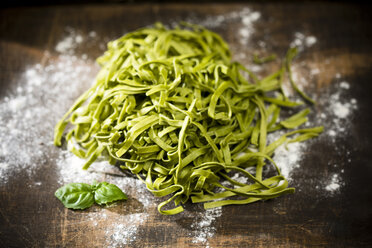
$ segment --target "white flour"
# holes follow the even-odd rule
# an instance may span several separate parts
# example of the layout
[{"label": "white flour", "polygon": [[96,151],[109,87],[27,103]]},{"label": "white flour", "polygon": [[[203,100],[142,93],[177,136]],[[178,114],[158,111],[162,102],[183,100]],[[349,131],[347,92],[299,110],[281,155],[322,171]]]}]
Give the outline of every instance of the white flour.
[{"label": "white flour", "polygon": [[291,42],[290,47],[297,47],[299,51],[303,51],[303,50],[312,46],[317,42],[317,38],[314,36],[307,36],[300,32],[296,32],[294,35],[294,40]]},{"label": "white flour", "polygon": [[194,230],[192,234],[193,239],[192,240],[193,243],[199,243],[203,244],[207,247],[209,247],[209,244],[208,239],[213,237],[216,231],[216,226],[215,228],[212,224],[216,221],[216,219],[222,215],[222,207],[216,207],[218,208],[208,209],[206,210],[204,216],[203,214],[200,221],[194,222],[191,226]]},{"label": "white flour", "polygon": [[[86,216],[86,218],[92,226],[93,229],[100,229],[105,235],[105,239],[107,242],[105,247],[111,248],[116,247],[126,247],[136,240],[137,236],[136,235],[140,226],[146,221],[148,217],[148,213],[135,213],[121,214],[114,211],[110,211],[110,207],[97,209],[97,212],[89,212]],[[101,229],[102,226],[105,229]]]},{"label": "white flour", "polygon": [[[0,99],[0,186],[6,185],[17,173],[26,173],[31,179],[37,174],[43,164],[56,164],[57,180],[60,185],[72,182],[82,182],[91,183],[95,180],[100,181],[104,180],[117,185],[130,197],[135,196],[137,201],[142,204],[144,213],[134,213],[123,215],[113,213],[104,208],[97,212],[87,214],[87,219],[92,221],[96,227],[100,221],[107,221],[110,217],[110,224],[108,229],[104,231],[108,241],[107,247],[121,247],[135,241],[139,229],[150,217],[146,212],[156,207],[157,201],[140,180],[125,176],[116,168],[103,161],[93,163],[87,172],[80,169],[84,162],[70,153],[59,148],[55,148],[52,142],[52,134],[55,124],[79,95],[90,86],[99,68],[84,54],[78,55],[77,50],[90,42],[97,42],[97,35],[94,30],[86,34],[69,28],[66,36],[57,43],[54,52],[45,52],[43,60],[47,61],[46,64],[31,65],[25,71],[14,88],[12,88],[6,97]],[[333,92],[319,96],[319,105],[325,110],[320,115],[309,121],[311,125],[325,125],[325,133],[320,136],[335,142],[341,136],[346,134],[348,129],[351,125],[349,119],[357,108],[357,101],[343,96],[352,86],[347,82],[341,81]],[[259,12],[245,8],[239,11],[230,12],[225,15],[210,16],[201,20],[193,18],[187,21],[195,21],[207,27],[217,27],[233,21],[241,23],[235,38],[242,45],[247,45],[255,31],[254,24],[262,17]],[[222,215],[222,208],[217,208],[195,214],[195,221],[192,225],[192,242],[209,246],[209,239],[215,235],[218,218]],[[278,164],[283,174],[291,183],[294,170],[301,169],[301,161],[305,156],[308,143],[296,143],[288,145],[288,151],[282,145],[275,153],[274,159]],[[298,46],[300,51],[313,46],[317,45],[317,38],[311,35],[307,36],[300,32],[296,32],[291,46]],[[340,174],[336,173],[330,178],[323,178],[327,185],[323,188],[327,192],[336,193],[341,189],[344,183]],[[320,68],[312,68],[306,76],[294,69],[293,77],[298,82],[300,87],[304,87],[310,83],[314,76],[319,76]],[[237,174],[232,178],[241,182],[246,182],[246,178]],[[43,187],[43,182],[36,180],[30,187]],[[262,48],[267,47],[263,41],[258,44]],[[334,79],[341,79],[342,75],[338,73]],[[105,47],[101,41],[97,46]],[[256,67],[252,71],[258,71],[261,67]],[[294,93],[288,90],[289,95]]]},{"label": "white flour", "polygon": [[10,169],[10,165],[9,163],[1,162],[0,163],[0,177],[3,183],[6,183],[7,181],[8,176],[8,172]]},{"label": "white flour", "polygon": [[[209,28],[216,28],[228,24],[232,22],[242,24],[239,32],[244,33],[244,32],[249,33],[248,35],[243,35],[246,39],[251,34],[254,33],[253,23],[257,21],[261,16],[260,12],[253,11],[249,8],[245,7],[240,10],[226,13],[219,15],[213,15],[205,16],[202,18],[191,16],[185,19],[187,22],[197,24]],[[179,22],[173,21],[172,25],[175,26]]]},{"label": "white flour", "polygon": [[[73,55],[75,51],[75,50],[84,40],[83,36],[81,34],[77,34],[75,30],[71,28],[66,28],[66,30],[68,33],[68,35],[59,42],[58,43],[55,48],[56,51],[62,54],[68,54]],[[90,37],[93,38],[95,37],[95,32],[91,31],[89,34]],[[92,36],[90,35],[93,34]]]},{"label": "white flour", "polygon": [[145,222],[148,217],[148,215],[144,213],[138,213],[136,214],[122,215],[118,215],[114,222],[116,222],[112,226],[108,228],[105,232],[110,241],[107,247],[109,248],[124,247],[136,240],[138,228],[144,222]]},{"label": "white flour", "polygon": [[285,145],[281,145],[275,152],[273,159],[277,164],[280,169],[283,176],[290,182],[292,181],[291,173],[292,175],[293,170],[300,167],[300,163],[303,156],[304,149],[306,145],[305,143],[291,143],[286,146]]},{"label": "white flour", "polygon": [[[18,173],[26,173],[31,177],[41,165],[53,157],[49,154],[55,149],[52,143],[52,131],[57,120],[66,110],[66,105],[57,103],[63,102],[67,104],[72,104],[74,98],[78,97],[89,84],[94,76],[92,68],[94,68],[92,62],[83,62],[75,56],[66,55],[62,55],[57,58],[50,58],[51,63],[44,66],[37,64],[30,67],[24,72],[20,79],[19,86],[6,97],[0,100],[0,163],[7,164],[6,169],[1,171],[8,176],[0,178],[0,185],[8,180],[8,178]],[[77,78],[82,82],[78,84],[71,84]],[[45,58],[49,58],[49,54],[45,52]]]},{"label": "white flour", "polygon": [[339,174],[333,174],[333,175],[329,183],[325,188],[325,190],[326,190],[333,193],[339,190],[340,187],[342,183],[341,179]]},{"label": "white flour", "polygon": [[[209,28],[216,28],[234,22],[235,24],[238,23],[239,27],[237,37],[241,45],[246,46],[249,42],[251,36],[255,31],[254,23],[258,21],[261,17],[261,13],[257,11],[253,11],[250,9],[245,7],[238,11],[234,11],[221,15],[207,16],[203,18],[190,17],[185,19],[187,22],[194,23]],[[266,46],[261,40],[260,46]],[[173,22],[173,26],[177,25],[177,22]],[[238,55],[244,56],[244,53]]]},{"label": "white flour", "polygon": [[340,97],[344,94],[350,89],[350,84],[344,81],[343,81],[337,85],[337,91],[333,93],[329,96],[324,110],[324,114],[320,116],[321,121],[323,122],[327,131],[326,132],[332,142],[336,142],[336,138],[347,133],[352,124],[350,118],[354,111],[358,110],[357,100],[353,98]]},{"label": "white flour", "polygon": [[239,40],[242,45],[247,45],[249,41],[250,36],[254,33],[255,30],[253,26],[254,22],[256,22],[261,16],[260,12],[254,11],[256,12],[253,12],[248,9],[244,11],[242,15],[242,25],[240,29],[239,30],[240,39]]},{"label": "white flour", "polygon": [[[318,105],[322,107],[323,111],[315,119],[310,119],[308,123],[305,124],[306,127],[321,125],[323,125],[325,130],[318,139],[322,139],[328,142],[336,143],[337,138],[345,136],[352,124],[350,118],[358,108],[356,98],[340,97],[348,92],[350,88],[350,84],[344,81],[339,83],[336,90],[329,95],[324,94],[317,99]],[[311,141],[308,141],[303,143],[292,143],[287,146],[288,150],[283,145],[276,150],[273,159],[277,164],[281,170],[282,174],[287,178],[289,182],[292,182],[292,172],[300,168],[301,162],[308,146]],[[335,185],[327,187],[327,191],[338,191],[339,187],[343,185],[341,177],[337,177],[338,183],[336,188]],[[268,136],[269,140],[272,141],[280,137],[279,133],[272,136],[274,137]],[[296,81],[303,85],[306,85],[307,79]],[[293,95],[293,91],[289,91],[289,95]],[[341,78],[337,74],[334,78]],[[310,80],[313,75],[310,71]],[[300,77],[296,74],[297,77]]]}]

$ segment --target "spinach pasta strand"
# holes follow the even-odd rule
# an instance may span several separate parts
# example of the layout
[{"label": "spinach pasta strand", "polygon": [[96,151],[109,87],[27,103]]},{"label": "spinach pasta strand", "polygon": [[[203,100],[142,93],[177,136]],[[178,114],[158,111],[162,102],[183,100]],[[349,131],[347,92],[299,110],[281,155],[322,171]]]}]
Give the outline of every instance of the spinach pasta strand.
[{"label": "spinach pasta strand", "polygon": [[[310,109],[301,110],[288,118],[280,121],[280,108],[297,108],[304,103],[291,101],[283,94],[282,85],[284,74],[288,75],[291,84],[305,101],[315,102],[297,88],[291,76],[290,63],[297,51],[291,48],[280,70],[261,80],[241,64],[231,61],[231,54],[228,46],[219,35],[202,27],[188,24],[170,30],[158,23],[153,27],[139,29],[109,43],[107,51],[97,61],[102,67],[93,86],[81,96],[56,125],[54,139],[55,145],[60,146],[63,134],[67,129],[66,140],[70,151],[87,161],[83,169],[87,169],[99,156],[106,156],[111,164],[119,164],[123,170],[129,170],[145,183],[147,187],[156,197],[169,197],[157,207],[159,212],[168,215],[180,213],[185,209],[181,206],[191,198],[192,202],[204,202],[206,208],[235,204],[244,204],[267,199],[294,192],[294,188],[288,188],[288,182],[281,174],[272,157],[277,147],[286,143],[303,141],[317,136],[323,131],[322,127],[298,129],[307,119]],[[267,135],[278,130],[288,132],[272,143],[268,144]],[[248,179],[247,183],[238,182],[231,178],[233,172],[239,173]],[[276,174],[266,178],[263,168],[272,165]],[[273,98],[269,92],[276,92],[277,97]],[[248,72],[248,78],[243,76],[243,71]],[[176,206],[168,206],[172,201]]]}]

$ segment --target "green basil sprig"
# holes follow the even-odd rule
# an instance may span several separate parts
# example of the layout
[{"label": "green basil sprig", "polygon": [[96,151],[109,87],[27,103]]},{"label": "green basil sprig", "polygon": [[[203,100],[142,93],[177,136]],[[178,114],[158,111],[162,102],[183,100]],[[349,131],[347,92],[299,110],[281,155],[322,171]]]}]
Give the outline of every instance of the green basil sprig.
[{"label": "green basil sprig", "polygon": [[84,183],[72,183],[65,185],[60,188],[55,192],[55,196],[63,203],[66,208],[75,209],[85,209],[91,207],[95,203],[101,205],[110,203],[115,201],[122,200],[126,200],[127,196],[116,185],[105,182],[97,183],[95,182],[91,185]]}]

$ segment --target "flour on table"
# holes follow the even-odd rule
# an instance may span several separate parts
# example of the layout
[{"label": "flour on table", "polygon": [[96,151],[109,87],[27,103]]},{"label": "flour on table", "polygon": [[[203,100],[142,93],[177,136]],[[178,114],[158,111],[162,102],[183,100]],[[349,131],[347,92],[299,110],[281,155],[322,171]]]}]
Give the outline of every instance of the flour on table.
[{"label": "flour on table", "polygon": [[142,213],[135,213],[137,214],[121,215],[117,215],[117,219],[116,217],[115,222],[116,223],[111,226],[105,231],[106,235],[109,240],[108,248],[125,247],[131,243],[136,240],[139,226],[148,218],[148,214]]},{"label": "flour on table", "polygon": [[273,159],[277,165],[280,169],[283,176],[290,182],[292,181],[292,173],[295,169],[300,167],[301,160],[303,156],[304,148],[306,147],[306,143],[291,143],[286,146],[287,145],[282,145],[276,149],[274,155]]},{"label": "flour on table", "polygon": [[304,34],[300,32],[296,32],[294,35],[294,40],[291,42],[290,47],[297,47],[299,51],[302,51],[307,48],[311,47],[317,42],[317,38],[316,37],[311,35],[307,36]]},{"label": "flour on table", "polygon": [[[336,86],[338,90],[332,93],[326,100],[322,100],[325,107],[324,116],[321,116],[328,134],[333,142],[335,142],[335,138],[337,138],[337,136],[341,136],[347,133],[352,124],[350,118],[353,114],[358,108],[357,100],[353,98],[341,97],[344,94],[349,90],[351,86],[348,82],[343,81]],[[326,121],[326,118],[332,121]]]},{"label": "flour on table", "polygon": [[7,178],[7,174],[10,166],[9,164],[4,162],[0,162],[0,181],[1,179],[2,183],[6,183],[8,179]]},{"label": "flour on table", "polygon": [[106,160],[96,161],[86,170],[82,170],[85,160],[79,158],[68,151],[62,151],[60,156],[56,162],[57,164],[59,183],[61,185],[78,181],[91,184],[95,181],[103,181],[103,180],[116,185],[128,195],[136,196],[138,201],[142,204],[145,209],[153,208],[156,207],[154,197],[146,188],[145,184],[137,178],[124,175],[122,171],[115,166],[109,164]]},{"label": "flour on table", "polygon": [[[16,173],[25,173],[32,179],[42,168],[42,164],[55,164],[57,182],[61,185],[72,182],[82,182],[91,183],[95,180],[100,181],[104,180],[115,184],[130,196],[137,196],[136,200],[142,204],[144,213],[132,213],[125,215],[121,215],[103,208],[96,212],[87,214],[87,220],[92,221],[93,228],[99,228],[99,223],[103,221],[110,221],[108,229],[104,231],[107,242],[106,247],[117,247],[128,246],[135,241],[141,226],[151,217],[146,213],[151,209],[156,208],[157,202],[154,197],[140,180],[123,175],[120,170],[104,161],[95,161],[87,171],[80,169],[85,162],[69,152],[54,147],[52,140],[54,126],[81,93],[90,87],[98,70],[97,66],[86,55],[76,52],[90,41],[97,41],[98,35],[94,30],[86,34],[68,27],[64,36],[55,46],[53,51],[45,51],[43,59],[47,63],[28,66],[16,85],[0,102],[0,186],[8,183]],[[324,137],[332,142],[346,134],[351,125],[349,120],[358,106],[357,99],[341,97],[353,86],[348,82],[342,80],[331,93],[320,96],[319,103],[325,110],[314,119],[309,120],[311,125],[324,125],[326,132],[319,137]],[[261,13],[247,8],[222,15],[210,16],[199,18],[190,17],[187,21],[195,22],[210,28],[222,26],[229,23],[238,21],[240,25],[235,37],[243,47],[247,45],[255,31],[255,23],[261,19]],[[222,213],[223,208],[219,207],[195,214],[195,220],[191,225],[192,243],[209,247],[209,241],[216,233],[216,225]],[[275,151],[274,160],[280,168],[283,175],[291,182],[294,171],[301,169],[301,163],[308,145],[304,143],[291,143],[286,147],[282,146]],[[296,32],[291,46],[296,46],[302,51],[316,45],[318,41],[315,36]],[[300,88],[306,88],[313,77],[320,74],[320,68],[312,68],[306,77],[301,71],[296,69],[295,62],[293,76]],[[329,178],[324,178],[325,184],[324,191],[335,193],[344,185],[340,173],[335,173]],[[246,183],[246,179],[236,173],[232,178],[242,183]],[[43,182],[36,180],[30,187],[44,187]],[[260,41],[258,45],[262,48],[266,48],[266,42]],[[106,45],[102,42],[97,44],[100,49],[104,49]],[[334,78],[340,80],[343,76],[338,72]],[[289,96],[293,98],[293,91],[286,89]],[[252,71],[259,71],[261,67],[251,67]],[[238,55],[242,58],[246,56],[244,52]]]},{"label": "flour on table", "polygon": [[[56,51],[62,54],[74,54],[75,50],[84,40],[83,36],[81,34],[77,34],[77,33],[74,29],[70,28],[66,28],[68,29],[66,30],[69,34],[62,39],[62,40],[58,42],[55,48]],[[95,36],[91,37],[94,38]]]},{"label": "flour on table", "polygon": [[329,191],[329,192],[333,193],[340,189],[340,187],[342,183],[341,179],[339,174],[333,174],[333,175],[329,183],[325,188],[325,190]]},{"label": "flour on table", "polygon": [[[15,88],[10,90],[7,96],[0,100],[0,186],[6,183],[15,175],[19,173],[25,173],[32,179],[44,164],[56,164],[57,180],[61,186],[67,183],[78,182],[93,183],[94,180],[100,181],[104,180],[117,185],[128,195],[138,195],[138,200],[145,209],[153,208],[157,205],[152,201],[153,197],[146,189],[142,182],[134,178],[124,177],[120,170],[104,161],[95,162],[88,171],[82,170],[83,160],[70,153],[54,146],[53,141],[53,131],[56,123],[73,103],[77,97],[90,87],[98,70],[93,61],[89,60],[86,54],[77,55],[76,50],[85,44],[86,37],[69,27],[67,36],[57,43],[55,50],[58,54],[44,53],[44,60],[48,61],[45,65],[37,64],[29,66],[21,76]],[[105,231],[107,238],[107,247],[120,247],[135,240],[138,227],[146,221],[148,215],[143,213],[138,213],[122,216],[117,214],[110,223]],[[102,221],[107,219],[107,211],[103,208],[101,212],[89,214],[87,218],[94,218],[94,221]],[[43,182],[36,181],[29,187],[43,187]],[[96,37],[96,33],[92,30],[89,34],[90,41]],[[59,153],[56,159],[55,151]]]},{"label": "flour on table", "polygon": [[249,41],[250,36],[254,33],[255,29],[254,30],[253,25],[261,16],[260,12],[255,11],[253,12],[249,10],[247,10],[242,13],[242,25],[238,32],[239,32],[240,38],[240,40],[239,40],[242,45],[246,45]]},{"label": "flour on table", "polygon": [[[115,184],[117,186],[130,197],[134,197],[142,206],[145,213],[128,214],[124,215],[113,213],[105,209],[97,213],[89,214],[89,218],[96,223],[103,221],[107,221],[106,229],[104,230],[107,242],[107,247],[123,247],[135,241],[137,237],[136,234],[139,227],[144,223],[145,223],[149,216],[146,212],[157,207],[154,200],[154,196],[148,191],[143,183],[138,179],[126,176],[116,167],[110,164],[106,161],[97,161],[92,164],[87,171],[81,169],[85,161],[85,160],[79,158],[68,151],[63,151],[57,161],[57,166],[59,174],[59,183],[62,185],[73,182],[78,182],[93,183],[95,180],[99,182],[104,181]],[[108,213],[110,220],[108,220]],[[109,206],[105,208],[111,208]]]},{"label": "flour on table", "polygon": [[351,107],[350,103],[346,103],[344,104],[340,102],[333,102],[332,105],[332,107],[334,111],[334,115],[339,118],[343,119],[347,117],[350,113],[350,107]]},{"label": "flour on table", "polygon": [[[245,33],[249,33],[248,35],[244,34],[243,35],[246,39],[250,34],[254,34],[254,30],[253,23],[257,21],[261,17],[261,13],[257,11],[253,11],[249,8],[245,7],[240,10],[233,11],[219,15],[208,15],[201,18],[191,15],[185,19],[187,22],[197,24],[203,26],[207,28],[216,28],[228,24],[232,22],[236,23],[238,21],[242,26],[239,32]],[[172,26],[178,25],[178,21],[173,21]]]},{"label": "flour on table", "polygon": [[[11,89],[7,96],[0,100],[0,162],[9,165],[4,173],[9,177],[18,173],[25,173],[31,176],[44,164],[52,158],[51,151],[55,149],[52,142],[52,135],[54,127],[57,121],[63,114],[66,110],[66,106],[59,103],[63,102],[71,105],[76,97],[83,92],[84,86],[93,79],[94,74],[92,62],[84,62],[80,60],[75,56],[65,55],[58,56],[57,58],[51,58],[49,54],[45,53],[45,58],[50,58],[50,63],[44,66],[38,64],[28,67],[19,80],[17,88]],[[71,84],[77,78],[82,82],[78,84]],[[5,179],[0,178],[0,185]]]},{"label": "flour on table", "polygon": [[148,218],[148,213],[142,213],[120,214],[113,211],[109,211],[110,207],[101,208],[96,212],[90,212],[86,214],[86,219],[90,221],[92,228],[101,230],[105,234],[105,238],[106,242],[105,247],[111,248],[118,247],[128,247],[133,242],[137,239],[137,234],[138,230],[143,223],[145,223]]},{"label": "flour on table", "polygon": [[[194,23],[208,28],[216,28],[234,22],[234,23],[239,22],[240,26],[237,33],[239,41],[242,45],[247,45],[249,41],[250,36],[254,34],[255,31],[254,24],[256,22],[260,19],[261,13],[257,11],[253,11],[249,8],[245,7],[241,9],[242,10],[229,12],[222,15],[210,15],[203,18],[198,18],[194,16],[189,16],[191,17],[186,18],[186,22]],[[179,23],[175,21],[172,24],[173,27]],[[266,46],[262,40],[260,46]]]},{"label": "flour on table", "polygon": [[350,84],[348,82],[344,81],[343,81],[339,84],[340,86],[340,88],[346,89],[350,89]]},{"label": "flour on table", "polygon": [[192,237],[193,237],[192,242],[195,243],[199,243],[204,245],[209,248],[209,243],[208,239],[213,237],[216,231],[216,227],[212,226],[218,217],[219,218],[222,214],[222,207],[216,207],[218,208],[209,209],[205,210],[205,213],[201,216],[201,220],[199,220],[191,225],[191,228],[193,228]]}]

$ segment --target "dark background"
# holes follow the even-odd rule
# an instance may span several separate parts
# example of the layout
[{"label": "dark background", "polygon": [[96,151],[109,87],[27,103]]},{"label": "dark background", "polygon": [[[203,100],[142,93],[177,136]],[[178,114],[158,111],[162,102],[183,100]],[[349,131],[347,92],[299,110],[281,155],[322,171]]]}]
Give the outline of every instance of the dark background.
[{"label": "dark background", "polygon": [[[279,3],[271,1],[209,3],[209,1],[194,1],[178,4],[160,1],[151,4],[147,1],[103,1],[111,4],[96,4],[100,1],[54,1],[52,6],[48,1],[5,1],[0,12],[0,97],[6,93],[9,82],[29,64],[38,62],[41,55],[35,51],[52,50],[66,25],[82,30],[95,29],[97,33],[112,36],[123,31],[116,23],[125,23],[126,30],[133,30],[158,20],[165,21],[194,12],[199,16],[218,13],[247,6],[261,12],[263,16],[271,16],[276,22],[264,20],[260,23],[261,31],[257,28],[257,40],[263,38],[265,29],[269,29],[273,42],[272,49],[282,55],[290,42],[289,35],[300,27],[307,29],[321,41],[314,51],[303,53],[302,61],[314,61],[320,65],[327,59],[333,59],[334,63],[322,68],[323,82],[313,82],[318,91],[332,90],[334,81],[326,76],[340,70],[352,85],[350,95],[358,100],[358,110],[352,118],[353,125],[346,137],[338,138],[336,145],[342,150],[336,152],[333,144],[323,139],[312,142],[302,163],[302,173],[293,176],[301,192],[266,202],[261,202],[245,206],[227,206],[216,224],[217,232],[210,242],[212,247],[372,247],[372,189],[371,185],[372,161],[372,69],[372,8],[368,5],[361,5],[354,1],[286,1]],[[24,174],[14,178],[5,186],[0,188],[0,247],[101,247],[99,233],[73,227],[81,220],[81,214],[66,210],[52,196],[57,185],[52,175],[53,171],[49,168],[39,178],[47,186],[36,192],[23,188],[22,183],[28,180]],[[141,237],[133,243],[132,247],[170,247],[199,246],[190,242],[190,237],[177,226],[189,226],[192,220],[186,219],[174,221],[171,217],[159,216],[155,210],[151,222],[140,228]],[[318,176],[331,174],[330,162],[340,164],[339,170],[344,169],[345,184],[336,197],[317,196],[315,189]],[[60,242],[67,235],[77,235],[76,239]],[[23,50],[12,43],[34,48],[34,50]],[[228,30],[220,30],[223,37],[229,37]],[[91,50],[91,54],[98,56],[97,51]],[[195,211],[199,209],[194,206],[190,206]],[[351,155],[346,155],[346,151],[351,151]]]},{"label": "dark background", "polygon": [[[1,4],[4,7],[11,7],[34,6],[39,6],[62,5],[72,5],[95,4],[99,4],[103,5],[112,4],[135,4],[148,3],[153,4],[170,3],[174,3],[177,1],[167,0],[56,0],[52,1],[44,0],[36,0],[32,1],[22,0],[3,0]],[[223,0],[188,0],[179,2],[186,3],[194,3],[198,4],[203,3],[207,4],[210,3],[226,3],[224,4],[233,3],[266,3],[264,4],[273,3],[292,3],[337,3],[357,3],[367,5],[369,1],[363,1],[357,0],[353,1],[347,0],[300,0],[283,0],[279,1],[271,0],[235,0],[231,1]]]}]

